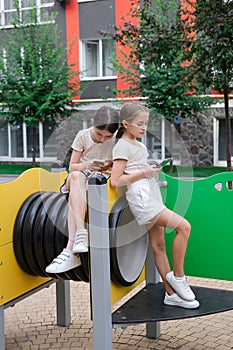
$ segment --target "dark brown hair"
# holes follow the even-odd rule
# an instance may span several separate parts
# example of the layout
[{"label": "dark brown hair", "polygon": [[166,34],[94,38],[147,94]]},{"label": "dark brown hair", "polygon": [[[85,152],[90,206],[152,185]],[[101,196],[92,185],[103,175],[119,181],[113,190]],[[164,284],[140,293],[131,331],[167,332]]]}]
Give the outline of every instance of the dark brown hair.
[{"label": "dark brown hair", "polygon": [[94,118],[94,126],[98,129],[102,130],[106,130],[113,134],[116,132],[119,126],[119,114],[117,110],[111,107],[107,106],[103,106],[98,110],[97,111]]}]

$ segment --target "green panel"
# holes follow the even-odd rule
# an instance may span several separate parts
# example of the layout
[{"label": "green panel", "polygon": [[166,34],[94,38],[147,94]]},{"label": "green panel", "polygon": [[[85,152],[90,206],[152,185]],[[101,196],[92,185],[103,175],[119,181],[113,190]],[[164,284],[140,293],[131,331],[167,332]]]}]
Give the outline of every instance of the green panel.
[{"label": "green panel", "polygon": [[[233,180],[233,172],[225,172],[207,178],[196,180],[183,180],[171,177],[161,173],[161,180],[167,181],[168,185],[166,188],[161,188],[161,192],[165,203],[167,207],[175,211],[183,216],[191,223],[192,229],[188,245],[185,261],[185,271],[186,275],[226,280],[233,281],[233,191],[228,189],[226,181]],[[166,238],[167,252],[171,264],[171,247],[174,236],[174,232],[166,230]]]}]

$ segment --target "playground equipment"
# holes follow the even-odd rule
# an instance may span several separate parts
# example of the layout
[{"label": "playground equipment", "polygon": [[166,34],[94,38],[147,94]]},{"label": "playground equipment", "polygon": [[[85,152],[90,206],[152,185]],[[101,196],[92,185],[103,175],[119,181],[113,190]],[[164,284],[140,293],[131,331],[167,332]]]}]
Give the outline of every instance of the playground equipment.
[{"label": "playground equipment", "polygon": [[[4,310],[8,307],[56,281],[57,299],[57,324],[64,326],[70,325],[69,280],[89,282],[89,257],[87,253],[81,255],[82,265],[66,273],[49,275],[45,273],[45,268],[61,251],[67,243],[67,213],[68,207],[66,197],[59,193],[59,189],[67,173],[51,173],[39,168],[28,170],[15,180],[0,186],[0,197],[5,206],[1,208],[0,217],[0,278],[2,282],[0,288],[0,348],[4,350]],[[112,297],[112,303],[114,303],[145,279],[144,264],[147,251],[148,236],[144,233],[139,235],[139,251],[137,251],[137,243],[131,238],[128,246],[132,245],[133,250],[138,253],[139,261],[129,275],[127,271],[121,276],[122,266],[116,262],[112,269],[112,276],[115,281],[121,280],[124,288],[111,281]],[[117,205],[119,212],[120,220],[117,216],[117,212],[113,209],[111,217],[113,222],[123,220],[124,224],[127,220],[124,209],[124,202],[121,206]],[[116,201],[118,196],[115,191],[109,189],[108,210],[112,208]],[[113,240],[117,238],[112,228]],[[116,254],[114,246],[111,251]]]},{"label": "playground equipment", "polygon": [[23,202],[32,194],[40,190],[45,192],[52,191],[58,191],[61,182],[63,181],[65,174],[53,174],[37,169],[33,169],[33,171],[28,171],[14,181],[0,185],[1,210],[0,213],[0,301],[0,349],[5,349],[4,332],[4,310],[8,307],[12,306],[19,301],[42,289],[47,287],[56,281],[57,313],[57,324],[63,326],[67,326],[70,322],[70,314],[69,305],[70,301],[69,288],[69,281],[60,280],[56,280],[49,278],[43,278],[39,276],[33,276],[25,272],[18,263],[16,259],[13,242],[13,236],[15,221]]},{"label": "playground equipment", "polygon": [[[118,200],[118,194],[109,185],[105,178],[100,176],[90,180],[88,187],[88,221],[90,249],[88,254],[81,254],[82,266],[62,274],[49,275],[44,272],[44,267],[66,246],[67,236],[67,202],[65,197],[57,192],[66,174],[52,174],[41,169],[32,169],[11,183],[0,186],[1,199],[5,205],[0,217],[1,231],[0,249],[1,255],[0,278],[5,282],[0,284],[1,304],[0,335],[4,334],[4,323],[3,312],[6,307],[13,304],[24,297],[51,283],[56,279],[57,283],[63,282],[60,294],[63,298],[63,311],[66,317],[62,325],[69,325],[69,306],[68,285],[64,283],[72,279],[76,281],[82,280],[91,283],[92,316],[93,322],[94,350],[111,350],[112,327],[119,327],[137,323],[147,323],[147,336],[156,338],[160,335],[159,321],[173,319],[198,316],[233,309],[233,292],[206,288],[193,287],[201,304],[200,308],[192,310],[170,307],[163,305],[164,290],[154,265],[152,254],[150,250],[145,264],[148,241],[145,229],[138,226],[133,219],[123,195]],[[232,240],[230,203],[233,193],[227,189],[226,182],[233,179],[232,174],[225,173],[208,179],[193,181],[183,181],[161,174],[161,180],[168,183],[161,191],[167,206],[186,216],[190,221],[193,227],[185,263],[186,275],[233,280],[231,251]],[[120,299],[146,278],[146,287],[112,314],[111,305]],[[174,233],[170,232],[166,236],[169,257],[171,260],[170,247]],[[218,225],[219,213],[224,216],[225,227],[222,220]],[[220,224],[225,237],[221,240],[219,236]],[[219,240],[224,251],[219,252]],[[221,200],[221,209],[217,204]],[[212,238],[218,241],[213,243]],[[4,349],[3,342],[0,348]]]}]

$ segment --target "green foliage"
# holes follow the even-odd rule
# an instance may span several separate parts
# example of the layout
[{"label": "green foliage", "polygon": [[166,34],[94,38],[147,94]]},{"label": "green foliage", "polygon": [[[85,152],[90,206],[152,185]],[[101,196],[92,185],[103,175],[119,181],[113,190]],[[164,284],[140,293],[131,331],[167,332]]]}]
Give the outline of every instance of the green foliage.
[{"label": "green foliage", "polygon": [[186,52],[188,60],[193,59],[193,64],[189,74],[195,76],[198,81],[203,85],[207,87],[211,87],[219,91],[226,89],[228,90],[233,87],[233,49],[233,28],[232,24],[233,14],[233,0],[212,0],[210,1],[198,0],[195,15],[196,19],[195,28],[197,32],[196,40],[189,41],[185,44],[190,48]]},{"label": "green foliage", "polygon": [[[192,115],[196,115],[197,112],[209,107],[214,102],[208,97],[200,97],[199,94],[204,94],[204,89],[192,78],[188,79],[188,72],[191,67],[183,65],[184,59],[184,50],[183,46],[184,38],[184,32],[181,20],[180,6],[180,2],[176,0],[145,0],[143,4],[140,8],[134,5],[129,13],[124,19],[124,24],[120,27],[116,29],[116,40],[121,44],[122,48],[121,56],[117,62],[118,71],[130,88],[123,92],[133,95],[139,95],[148,97],[148,104],[150,108],[155,110],[160,114],[171,120],[178,115],[184,117]],[[124,51],[125,46],[129,47],[129,52]],[[103,36],[107,34],[102,32]]]},{"label": "green foliage", "polygon": [[[72,107],[71,97],[76,95],[79,87],[79,81],[74,79],[74,71],[72,74],[72,66],[67,66],[66,54],[66,50],[60,39],[60,34],[57,26],[54,22],[54,17],[49,19],[46,24],[41,25],[38,21],[36,9],[31,9],[26,17],[22,22],[18,4],[16,0],[17,14],[14,20],[14,28],[10,30],[2,30],[1,40],[3,39],[1,46],[2,55],[0,57],[0,101],[2,104],[0,111],[0,117],[7,119],[10,123],[23,122],[30,126],[37,127],[39,121],[44,121],[52,123],[56,123],[58,117],[64,117],[70,115],[73,110],[67,106]],[[68,83],[73,76],[72,83]]]},{"label": "green foliage", "polygon": [[[225,115],[226,123],[226,158],[228,171],[232,171],[231,164],[231,127],[229,109],[229,93],[233,86],[233,36],[233,28],[232,24],[233,12],[233,0],[212,0],[210,1],[198,0],[194,15],[196,19],[195,24],[196,36],[195,40],[190,40],[186,37],[185,46],[189,49],[185,51],[187,60],[192,60],[191,70],[188,73],[189,79],[195,76],[196,81],[204,87],[210,87],[224,94]],[[194,30],[190,26],[187,30]]]}]

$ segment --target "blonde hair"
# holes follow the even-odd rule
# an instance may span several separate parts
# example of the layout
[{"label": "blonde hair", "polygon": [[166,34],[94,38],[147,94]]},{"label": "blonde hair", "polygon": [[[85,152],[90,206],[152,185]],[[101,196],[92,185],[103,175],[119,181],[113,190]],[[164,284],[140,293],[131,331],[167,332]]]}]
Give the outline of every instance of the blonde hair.
[{"label": "blonde hair", "polygon": [[[147,113],[148,115],[149,113],[149,109],[139,103],[136,103],[131,102],[124,104],[120,112],[120,114],[119,118],[121,123],[122,123],[123,119],[124,120],[130,124],[131,123],[141,114]],[[123,125],[121,124],[120,128],[119,129],[116,136],[117,139],[121,138],[125,130]]]}]

